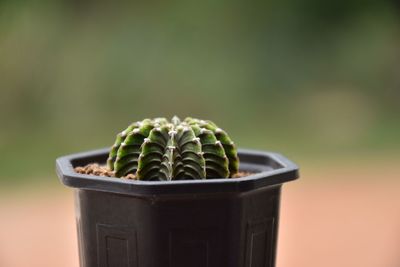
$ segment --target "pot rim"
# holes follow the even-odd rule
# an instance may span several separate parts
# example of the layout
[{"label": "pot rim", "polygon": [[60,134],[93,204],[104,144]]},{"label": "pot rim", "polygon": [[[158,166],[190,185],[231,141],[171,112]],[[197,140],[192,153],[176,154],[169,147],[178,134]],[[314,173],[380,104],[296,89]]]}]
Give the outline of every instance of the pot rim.
[{"label": "pot rim", "polygon": [[297,165],[279,153],[247,149],[238,149],[238,154],[240,161],[240,170],[257,172],[248,176],[237,178],[226,178],[168,181],[149,181],[133,180],[82,174],[75,172],[74,167],[81,166],[91,163],[97,163],[104,164],[108,156],[110,148],[104,148],[60,157],[56,161],[56,168],[57,174],[63,184],[70,187],[81,189],[100,191],[121,194],[139,196],[148,196],[178,194],[231,193],[237,193],[249,191],[265,187],[282,185],[280,184],[297,179],[299,176],[299,169]]}]

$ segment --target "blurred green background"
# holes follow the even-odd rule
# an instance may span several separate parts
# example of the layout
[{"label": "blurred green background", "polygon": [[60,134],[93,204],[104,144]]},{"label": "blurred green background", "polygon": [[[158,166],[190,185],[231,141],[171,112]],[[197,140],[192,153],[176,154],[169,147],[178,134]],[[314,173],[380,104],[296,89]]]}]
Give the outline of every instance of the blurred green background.
[{"label": "blurred green background", "polygon": [[6,188],[35,182],[58,183],[55,174],[55,158],[62,155],[112,145],[115,135],[131,122],[148,117],[192,116],[212,120],[228,131],[239,147],[279,151],[303,166],[333,165],[333,166],[366,160],[374,164],[378,161],[392,160],[400,156],[400,6],[394,1],[360,1],[356,0],[324,1],[309,0],[253,1],[224,0],[210,1],[133,1],[129,4],[104,1],[2,1],[0,5],[0,186]]}]

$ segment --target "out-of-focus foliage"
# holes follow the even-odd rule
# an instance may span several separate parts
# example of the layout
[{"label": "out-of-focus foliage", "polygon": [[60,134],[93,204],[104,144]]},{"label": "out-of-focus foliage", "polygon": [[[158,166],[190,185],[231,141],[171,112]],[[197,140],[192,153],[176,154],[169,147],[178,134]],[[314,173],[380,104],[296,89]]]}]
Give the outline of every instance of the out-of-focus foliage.
[{"label": "out-of-focus foliage", "polygon": [[280,151],[296,159],[329,159],[346,155],[356,157],[388,151],[399,151],[400,121],[400,28],[399,22],[400,10],[395,1],[318,1],[314,0],[254,1],[132,1],[128,4],[109,1],[9,1],[0,1],[0,181],[26,181],[43,177],[54,177],[54,159],[59,155],[106,146],[113,140],[115,131],[130,122],[146,117],[194,116],[213,120],[227,130],[239,146]]}]

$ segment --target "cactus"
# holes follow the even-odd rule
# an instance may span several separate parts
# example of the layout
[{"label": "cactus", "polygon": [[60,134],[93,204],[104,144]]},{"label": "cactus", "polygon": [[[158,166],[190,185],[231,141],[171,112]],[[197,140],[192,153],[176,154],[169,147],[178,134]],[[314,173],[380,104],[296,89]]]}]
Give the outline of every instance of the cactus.
[{"label": "cactus", "polygon": [[166,118],[147,119],[133,123],[126,129],[118,134],[115,142],[111,149],[107,163],[108,168],[114,172],[116,177],[122,177],[133,173],[139,180],[172,180],[218,178],[226,178],[234,176],[238,171],[239,161],[236,148],[227,133],[210,121],[200,120],[189,117],[182,121],[176,116],[169,122]]}]

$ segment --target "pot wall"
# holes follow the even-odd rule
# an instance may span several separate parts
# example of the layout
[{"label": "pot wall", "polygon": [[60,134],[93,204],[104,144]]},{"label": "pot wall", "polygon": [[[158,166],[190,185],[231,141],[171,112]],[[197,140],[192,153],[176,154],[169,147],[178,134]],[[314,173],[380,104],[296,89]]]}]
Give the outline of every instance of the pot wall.
[{"label": "pot wall", "polygon": [[138,197],[120,194],[80,189],[76,189],[76,210],[81,267],[105,266],[110,267],[167,267],[275,267],[275,260],[279,215],[279,206],[281,185],[274,185],[240,193],[200,194],[174,195],[158,197]]}]

